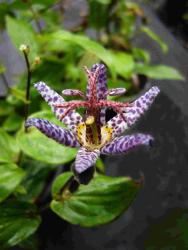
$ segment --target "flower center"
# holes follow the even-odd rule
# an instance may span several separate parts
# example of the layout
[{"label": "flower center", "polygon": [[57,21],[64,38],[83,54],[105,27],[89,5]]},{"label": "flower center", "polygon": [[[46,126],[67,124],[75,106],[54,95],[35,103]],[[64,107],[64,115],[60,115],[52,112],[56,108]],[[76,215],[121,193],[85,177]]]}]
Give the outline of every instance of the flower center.
[{"label": "flower center", "polygon": [[102,147],[111,140],[112,136],[112,129],[106,126],[98,127],[98,125],[96,121],[95,120],[94,116],[89,116],[86,120],[85,122],[81,123],[77,126],[77,137],[80,144],[89,150],[99,149]]}]

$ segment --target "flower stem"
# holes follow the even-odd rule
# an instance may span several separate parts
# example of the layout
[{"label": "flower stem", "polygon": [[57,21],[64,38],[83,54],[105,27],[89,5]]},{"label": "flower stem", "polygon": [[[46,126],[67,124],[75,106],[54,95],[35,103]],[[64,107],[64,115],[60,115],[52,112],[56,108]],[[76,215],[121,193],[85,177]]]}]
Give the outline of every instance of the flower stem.
[{"label": "flower stem", "polygon": [[[30,94],[31,78],[31,69],[28,57],[28,53],[27,52],[23,50],[23,52],[26,64],[27,70],[27,82],[26,87],[25,100],[26,98],[25,110],[24,117],[26,122],[28,116],[29,110],[29,106]],[[25,132],[27,132],[27,128],[25,128]]]}]

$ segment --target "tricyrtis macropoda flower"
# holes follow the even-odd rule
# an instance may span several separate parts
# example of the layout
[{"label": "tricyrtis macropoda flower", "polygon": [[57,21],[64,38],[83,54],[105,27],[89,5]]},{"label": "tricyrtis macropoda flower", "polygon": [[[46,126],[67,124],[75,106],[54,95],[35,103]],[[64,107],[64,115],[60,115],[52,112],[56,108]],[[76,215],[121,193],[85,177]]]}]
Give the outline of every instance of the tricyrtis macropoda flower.
[{"label": "tricyrtis macropoda flower", "polygon": [[[34,86],[40,93],[45,100],[51,107],[57,118],[67,126],[67,129],[58,126],[44,119],[33,118],[27,119],[25,126],[27,127],[34,126],[47,136],[66,146],[80,148],[76,157],[75,166],[76,173],[80,174],[95,164],[96,161],[100,154],[120,154],[125,153],[134,148],[141,145],[149,146],[153,139],[152,135],[137,133],[137,134],[121,136],[121,134],[135,123],[144,113],[152,103],[159,92],[159,88],[155,86],[150,89],[143,95],[136,100],[130,103],[118,102],[107,100],[107,96],[116,96],[125,93],[125,88],[107,89],[106,67],[102,64],[95,64],[90,70],[85,67],[85,69],[88,79],[86,94],[79,90],[71,89],[67,89],[62,92],[64,96],[78,96],[83,99],[66,102],[63,97],[51,89],[43,82],[36,83]],[[106,108],[111,108],[118,114],[110,120],[106,122],[105,118]],[[75,110],[81,107],[86,111],[83,117]]]}]

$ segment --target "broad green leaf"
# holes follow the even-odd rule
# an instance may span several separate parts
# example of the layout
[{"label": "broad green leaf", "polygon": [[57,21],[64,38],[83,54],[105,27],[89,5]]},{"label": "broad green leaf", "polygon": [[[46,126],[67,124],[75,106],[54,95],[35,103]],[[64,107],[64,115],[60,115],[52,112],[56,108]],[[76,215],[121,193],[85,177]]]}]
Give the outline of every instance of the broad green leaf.
[{"label": "broad green leaf", "polygon": [[134,64],[133,56],[130,54],[122,52],[117,52],[111,51],[111,58],[113,62],[113,67],[115,68],[115,72],[116,72],[121,76],[127,78],[129,78],[131,75],[135,65]]},{"label": "broad green leaf", "polygon": [[73,173],[71,172],[66,172],[62,174],[61,174],[57,177],[53,183],[52,188],[52,194],[55,199],[59,199],[58,198],[61,194],[60,195],[60,191],[66,184],[70,179],[71,177],[72,179]]},{"label": "broad green leaf", "polygon": [[2,126],[5,131],[9,132],[13,132],[19,129],[20,128],[23,121],[23,118],[17,114],[15,113],[7,117],[7,119],[3,122],[3,126]]},{"label": "broad green leaf", "polygon": [[92,53],[105,63],[106,63],[110,70],[112,75],[114,76],[119,73],[122,77],[129,77],[134,67],[134,61],[132,55],[127,53],[113,51],[105,49],[102,45],[93,40],[92,40],[85,36],[76,34],[73,34],[67,31],[60,31],[56,32],[51,34],[52,35],[47,35],[45,39],[48,44],[49,48],[52,47],[54,43],[59,50],[63,49],[65,41],[79,46],[88,52]]},{"label": "broad green leaf", "polygon": [[0,205],[0,246],[4,248],[12,247],[12,246],[16,245],[27,238],[28,237],[35,232],[39,225],[41,220],[36,211],[36,207],[33,205],[29,203],[17,201],[6,201]]},{"label": "broad green leaf", "polygon": [[59,46],[59,49],[64,48],[64,41],[68,41],[70,43],[76,44],[78,45],[87,51],[88,51],[95,54],[96,56],[102,60],[104,60],[108,65],[112,66],[112,59],[110,54],[108,54],[108,51],[101,45],[95,41],[92,40],[85,36],[76,34],[72,34],[71,32],[65,31],[57,31],[59,32],[55,32],[50,35],[49,35],[45,38],[48,40],[49,44],[49,46],[52,46],[54,42],[58,48]]},{"label": "broad green leaf", "polygon": [[3,116],[8,116],[13,110],[13,106],[9,104],[6,100],[0,100],[0,117]]},{"label": "broad green leaf", "polygon": [[140,65],[138,63],[135,69],[135,73],[143,74],[151,78],[156,79],[161,79],[184,80],[184,77],[179,71],[172,67],[164,65],[157,65],[153,66],[149,65]]},{"label": "broad green leaf", "polygon": [[29,102],[27,101],[25,95],[25,91],[17,88],[18,87],[13,87],[11,88],[10,89],[10,93],[15,97],[17,97],[15,98],[22,101],[22,102],[26,104],[27,103]]},{"label": "broad green leaf", "polygon": [[146,51],[142,49],[138,48],[133,48],[132,50],[134,58],[137,60],[140,60],[138,61],[142,60],[146,63],[149,63],[150,61],[150,54]]},{"label": "broad green leaf", "polygon": [[17,161],[20,150],[18,144],[16,142],[15,138],[11,136],[2,129],[0,127],[0,163],[3,162],[15,162]]},{"label": "broad green leaf", "polygon": [[57,215],[73,224],[77,224],[82,226],[89,227],[96,226],[107,223],[113,220],[126,210],[130,205],[134,199],[139,190],[141,186],[140,184],[127,177],[113,177],[98,175],[87,185],[80,185],[78,190],[71,194],[65,186],[72,174],[70,173],[66,173],[59,175],[53,184],[52,193],[54,198],[51,204],[51,208]]},{"label": "broad green leaf", "polygon": [[164,53],[168,52],[168,45],[155,33],[148,27],[144,26],[141,27],[141,31],[143,31],[145,33],[152,39],[158,43]]},{"label": "broad green leaf", "polygon": [[28,9],[31,5],[32,2],[32,5],[36,5],[34,4],[46,6],[50,5],[54,3],[54,0],[39,0],[25,1],[15,0],[9,5],[14,9],[19,9],[23,10]]},{"label": "broad green leaf", "polygon": [[23,241],[19,243],[19,246],[21,250],[23,249],[24,250],[37,250],[39,246],[39,238],[37,234],[38,233],[34,234],[33,234]]},{"label": "broad green leaf", "polygon": [[84,67],[83,66],[87,65],[88,67],[92,67],[92,65],[98,62],[98,59],[93,53],[89,52],[86,51],[83,56],[79,62],[78,66],[79,66],[80,69]]},{"label": "broad green leaf", "polygon": [[0,167],[0,202],[1,202],[5,199],[14,191],[21,181],[24,175],[24,171],[15,164],[11,163],[6,163],[8,164],[1,164]]},{"label": "broad green leaf", "polygon": [[47,179],[52,172],[52,171],[57,170],[57,167],[52,165],[47,165],[46,163],[38,162],[34,161],[36,160],[32,160],[27,158],[22,161],[22,166],[25,171],[25,177],[22,182],[22,184],[26,191],[26,193],[22,195],[22,200],[26,200],[35,201],[42,191],[44,187],[46,184]]},{"label": "broad green leaf", "polygon": [[29,56],[32,60],[37,56],[38,50],[38,44],[36,40],[36,36],[32,27],[30,24],[21,20],[15,19],[8,16],[7,15],[6,22],[7,29],[8,35],[9,35],[12,42],[17,49],[19,49],[20,45],[23,44],[27,45],[30,47],[30,51]]},{"label": "broad green leaf", "polygon": [[14,195],[20,198],[20,196],[26,195],[27,193],[27,189],[26,191],[25,187],[21,184],[17,186],[14,192]]},{"label": "broad green leaf", "polygon": [[77,150],[75,149],[66,147],[59,144],[53,140],[47,137],[35,128],[33,128],[27,133],[26,134],[23,130],[19,132],[17,137],[19,146],[25,154],[36,160],[46,163],[51,164],[61,164],[66,163],[74,159],[76,155]]}]

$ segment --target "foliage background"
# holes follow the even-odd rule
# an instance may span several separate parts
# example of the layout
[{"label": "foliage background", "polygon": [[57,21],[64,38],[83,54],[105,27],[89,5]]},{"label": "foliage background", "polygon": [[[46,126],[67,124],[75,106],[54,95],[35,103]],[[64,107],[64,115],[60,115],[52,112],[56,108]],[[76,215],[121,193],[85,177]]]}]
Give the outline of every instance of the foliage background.
[{"label": "foliage background", "polygon": [[[17,51],[23,42],[30,46],[29,60],[32,66],[32,83],[41,80],[46,81],[50,86],[58,91],[68,87],[84,89],[86,82],[81,69],[83,65],[89,66],[101,59],[109,68],[109,83],[110,87],[121,86],[126,87],[128,91],[124,99],[134,98],[147,84],[147,79],[183,79],[182,75],[176,70],[164,65],[153,65],[149,53],[141,48],[136,47],[132,44],[136,38],[144,34],[148,36],[161,48],[162,52],[167,53],[168,47],[161,38],[151,31],[146,24],[147,19],[138,5],[121,1],[121,7],[110,17],[104,14],[111,1],[88,1],[89,16],[83,16],[83,23],[70,28],[66,27],[64,10],[59,6],[51,8],[55,1],[34,1],[26,1],[20,2],[16,1],[1,4],[1,21],[2,33],[5,29]],[[52,182],[63,169],[67,169],[75,156],[75,150],[68,150],[49,140],[33,129],[31,133],[25,134],[23,129],[24,113],[24,107],[28,102],[25,98],[27,72],[22,74],[15,72],[14,79],[16,85],[12,88],[8,88],[8,94],[6,98],[2,98],[0,105],[1,125],[1,137],[0,141],[2,150],[0,154],[1,162],[1,187],[0,191],[2,204],[0,209],[3,216],[0,220],[2,230],[0,238],[2,246],[11,246],[20,243],[36,230],[40,222],[39,214],[34,204],[41,209],[49,197],[49,188],[45,191],[47,186]],[[31,104],[28,112],[34,116],[47,118],[57,123],[49,111],[47,106],[31,86]],[[6,59],[1,64],[1,76],[5,85],[9,84],[7,77],[9,70],[6,66]],[[179,215],[180,226],[186,229],[186,218]],[[40,56],[41,64],[36,65],[36,56]],[[27,240],[22,247],[31,247]],[[23,64],[21,52],[19,58]],[[104,167],[101,161],[98,165]],[[35,243],[34,239],[29,241]]]}]

